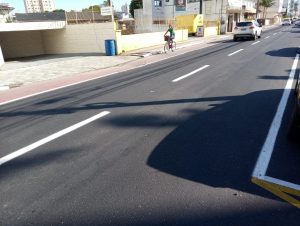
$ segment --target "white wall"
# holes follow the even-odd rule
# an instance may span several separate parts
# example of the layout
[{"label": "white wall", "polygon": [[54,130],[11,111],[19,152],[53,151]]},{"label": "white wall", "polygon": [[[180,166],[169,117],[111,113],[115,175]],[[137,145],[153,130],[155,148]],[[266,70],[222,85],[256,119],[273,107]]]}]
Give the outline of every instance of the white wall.
[{"label": "white wall", "polygon": [[92,24],[86,24],[70,25],[65,28],[67,29],[60,30],[42,31],[43,41],[44,39],[45,53],[48,54],[53,54],[76,53],[105,53],[105,39],[115,39],[114,27],[113,23],[94,23]]},{"label": "white wall", "polygon": [[3,55],[5,59],[21,57],[32,56],[45,54],[43,42],[41,32],[39,31],[23,31],[21,32],[1,32],[0,35],[0,41],[2,49]]}]

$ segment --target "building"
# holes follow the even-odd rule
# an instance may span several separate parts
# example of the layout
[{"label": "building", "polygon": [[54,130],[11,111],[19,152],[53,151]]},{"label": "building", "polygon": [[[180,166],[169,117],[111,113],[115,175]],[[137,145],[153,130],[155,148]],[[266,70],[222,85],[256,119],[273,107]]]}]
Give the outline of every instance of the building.
[{"label": "building", "polygon": [[25,8],[27,13],[32,13],[47,12],[51,12],[56,9],[55,8],[54,0],[24,0],[24,2]]},{"label": "building", "polygon": [[121,12],[125,14],[126,15],[130,14],[129,13],[129,7],[127,3],[125,5],[121,6]]},{"label": "building", "polygon": [[176,16],[195,14],[202,14],[204,17],[204,25],[206,28],[210,27],[210,29],[216,31],[216,27],[219,26],[220,21],[222,21],[222,28],[226,29],[230,33],[237,22],[255,18],[256,14],[256,0],[214,0],[216,1],[208,0],[155,0],[151,1],[147,0],[143,0],[143,9],[135,11],[135,17],[138,30],[137,32],[152,32],[166,29],[166,28],[169,23],[173,23],[176,25]]}]

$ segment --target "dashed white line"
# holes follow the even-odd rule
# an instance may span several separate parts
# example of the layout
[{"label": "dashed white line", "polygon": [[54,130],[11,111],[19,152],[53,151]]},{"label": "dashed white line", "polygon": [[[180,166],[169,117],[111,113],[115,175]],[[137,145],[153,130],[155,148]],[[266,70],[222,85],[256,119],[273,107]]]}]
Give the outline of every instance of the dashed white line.
[{"label": "dashed white line", "polygon": [[261,41],[258,41],[253,43],[250,45],[255,45],[259,43]]},{"label": "dashed white line", "polygon": [[172,80],[172,82],[177,82],[194,74],[210,66],[211,65],[206,65],[193,71],[183,76],[179,77],[176,79]]},{"label": "dashed white line", "polygon": [[84,126],[96,120],[109,114],[111,112],[105,111],[102,112],[90,118],[78,123],[60,131],[53,134],[34,143],[29,145],[1,158],[0,159],[0,166],[3,164],[8,162],[14,159],[31,151],[39,147],[56,139],[79,128]]},{"label": "dashed white line", "polygon": [[292,89],[294,79],[296,70],[297,68],[299,58],[299,54],[297,54],[294,60],[293,65],[290,72],[288,81],[287,82],[281,99],[279,104],[275,115],[270,128],[266,139],[261,151],[253,172],[252,176],[257,178],[260,179],[264,177],[266,173],[269,164],[274,148],[277,137],[280,127],[282,123],[282,120],[289,96]]},{"label": "dashed white line", "polygon": [[276,33],[272,34],[274,35],[278,34]]},{"label": "dashed white line", "polygon": [[268,36],[263,39],[267,39],[271,37],[269,36]]},{"label": "dashed white line", "polygon": [[228,54],[228,56],[231,56],[235,54],[244,50],[245,49],[240,49],[232,53]]}]

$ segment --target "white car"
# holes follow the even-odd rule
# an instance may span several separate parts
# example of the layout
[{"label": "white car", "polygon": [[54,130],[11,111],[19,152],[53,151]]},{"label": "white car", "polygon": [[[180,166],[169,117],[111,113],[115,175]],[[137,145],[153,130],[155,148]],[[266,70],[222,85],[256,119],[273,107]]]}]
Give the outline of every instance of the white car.
[{"label": "white car", "polygon": [[256,20],[252,20],[250,21],[242,22],[238,22],[235,27],[233,33],[233,40],[236,41],[237,41],[238,38],[249,38],[255,40],[258,38],[260,38],[262,34],[262,25],[260,25]]},{"label": "white car", "polygon": [[285,18],[287,19],[283,19],[282,24],[282,26],[288,25],[288,26],[292,24],[291,19]]}]

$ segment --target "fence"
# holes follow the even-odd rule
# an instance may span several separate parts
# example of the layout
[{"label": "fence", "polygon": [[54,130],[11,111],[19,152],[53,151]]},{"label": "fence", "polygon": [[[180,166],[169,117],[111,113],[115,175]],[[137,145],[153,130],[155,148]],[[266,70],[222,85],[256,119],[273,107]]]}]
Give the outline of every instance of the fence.
[{"label": "fence", "polygon": [[68,25],[73,24],[78,24],[93,23],[97,23],[112,22],[112,17],[110,16],[104,16],[102,15],[98,12],[88,12],[90,11],[84,12],[77,12],[74,11],[70,12],[66,12],[66,20]]}]

